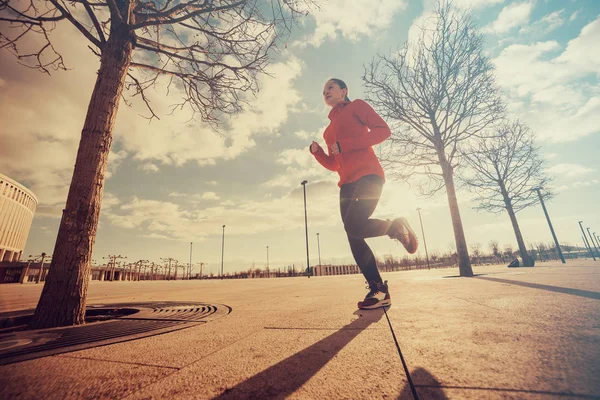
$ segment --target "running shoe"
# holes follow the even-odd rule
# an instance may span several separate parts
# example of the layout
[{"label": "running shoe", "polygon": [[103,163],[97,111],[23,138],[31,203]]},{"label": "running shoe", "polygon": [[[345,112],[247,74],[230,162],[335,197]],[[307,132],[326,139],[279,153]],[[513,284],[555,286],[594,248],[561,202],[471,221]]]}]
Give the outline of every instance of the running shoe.
[{"label": "running shoe", "polygon": [[392,221],[390,228],[388,231],[388,236],[393,239],[397,240],[404,246],[406,250],[409,254],[413,254],[417,251],[418,245],[418,240],[414,232],[411,228],[406,218],[397,218]]},{"label": "running shoe", "polygon": [[382,307],[391,306],[391,300],[388,288],[387,281],[383,282],[384,283],[369,282],[367,288],[370,290],[363,301],[358,302],[358,309],[374,309]]}]

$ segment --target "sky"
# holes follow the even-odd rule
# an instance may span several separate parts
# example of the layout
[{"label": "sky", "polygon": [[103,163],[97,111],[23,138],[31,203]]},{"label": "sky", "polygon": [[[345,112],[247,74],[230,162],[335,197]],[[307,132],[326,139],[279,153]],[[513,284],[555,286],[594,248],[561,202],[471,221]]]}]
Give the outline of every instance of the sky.
[{"label": "sky", "polygon": [[[205,262],[205,272],[218,273],[222,255],[225,273],[265,267],[268,253],[270,269],[306,266],[304,213],[302,180],[308,180],[306,187],[310,264],[327,263],[353,263],[339,213],[338,175],[321,167],[307,151],[312,139],[323,143],[322,134],[329,121],[321,93],[325,81],[333,76],[347,81],[351,99],[366,97],[362,81],[363,68],[376,56],[399,48],[431,12],[433,0],[331,0],[300,20],[283,49],[273,54],[268,76],[260,77],[261,89],[242,113],[225,122],[218,133],[208,125],[191,121],[189,109],[167,114],[178,93],[159,86],[148,95],[161,120],[147,121],[145,106],[133,98],[128,105],[121,103],[115,129],[93,258],[99,265],[110,255],[124,255],[128,261],[143,259],[158,262],[167,256],[188,264],[192,244],[192,262]],[[582,246],[579,220],[600,234],[599,200],[600,190],[600,50],[600,2],[593,0],[455,0],[456,7],[469,8],[485,39],[485,52],[492,62],[510,116],[527,124],[534,131],[557,195],[546,204],[560,243]],[[12,55],[0,49],[0,171],[34,191],[39,203],[23,256],[52,252],[71,177],[80,134],[99,63],[85,41],[69,24],[60,24],[51,37],[69,70],[45,74],[20,66]],[[452,251],[454,240],[445,191],[431,198],[421,198],[410,184],[387,180],[374,218],[407,217],[421,240],[422,233],[416,208],[420,207],[429,254]],[[462,187],[457,194],[468,247],[479,246],[486,253],[492,240],[516,248],[516,242],[508,215],[474,211],[473,195]],[[551,243],[552,237],[540,205],[518,212],[517,216],[526,244]],[[403,247],[386,237],[367,239],[377,256],[405,257]]]}]

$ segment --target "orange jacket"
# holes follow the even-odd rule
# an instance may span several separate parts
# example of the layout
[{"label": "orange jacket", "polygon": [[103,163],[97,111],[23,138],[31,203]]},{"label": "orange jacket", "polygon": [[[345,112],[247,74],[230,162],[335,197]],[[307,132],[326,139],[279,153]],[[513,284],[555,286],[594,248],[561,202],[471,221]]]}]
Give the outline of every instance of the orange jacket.
[{"label": "orange jacket", "polygon": [[[338,186],[356,181],[364,176],[375,174],[385,179],[384,172],[372,147],[382,142],[391,136],[390,128],[384,120],[375,112],[371,106],[362,100],[340,102],[331,110],[328,116],[331,122],[324,132],[323,136],[328,148],[328,154],[320,147],[316,152],[312,153],[320,164],[328,169],[339,173],[340,179]],[[332,154],[331,149],[337,142],[341,154]]]}]

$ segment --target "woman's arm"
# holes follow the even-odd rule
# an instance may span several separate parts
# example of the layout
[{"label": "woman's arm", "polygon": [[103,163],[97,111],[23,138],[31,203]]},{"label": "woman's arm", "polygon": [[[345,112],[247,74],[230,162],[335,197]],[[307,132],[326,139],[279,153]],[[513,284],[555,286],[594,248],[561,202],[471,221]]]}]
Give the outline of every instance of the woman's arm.
[{"label": "woman's arm", "polygon": [[391,136],[391,130],[387,124],[373,109],[370,105],[362,100],[357,99],[352,103],[358,103],[355,112],[355,114],[362,123],[370,129],[368,133],[355,138],[345,139],[338,141],[340,152],[344,153],[356,150],[368,148],[383,142]]},{"label": "woman's arm", "polygon": [[[326,154],[322,148],[317,143],[317,147],[316,151],[311,150],[312,143],[309,150],[321,165],[326,168],[332,171],[339,171],[339,165],[336,160],[334,156],[330,154]],[[317,142],[312,142],[315,143]]]}]

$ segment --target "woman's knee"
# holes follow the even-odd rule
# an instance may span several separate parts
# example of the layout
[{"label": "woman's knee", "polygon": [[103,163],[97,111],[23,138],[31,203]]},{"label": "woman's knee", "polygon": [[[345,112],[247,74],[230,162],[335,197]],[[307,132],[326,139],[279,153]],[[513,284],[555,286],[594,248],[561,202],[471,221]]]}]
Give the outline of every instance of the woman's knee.
[{"label": "woman's knee", "polygon": [[362,233],[362,228],[364,224],[364,221],[360,221],[355,219],[349,219],[344,221],[344,228],[348,236],[350,236],[354,238],[359,238],[359,239],[363,238]]}]

